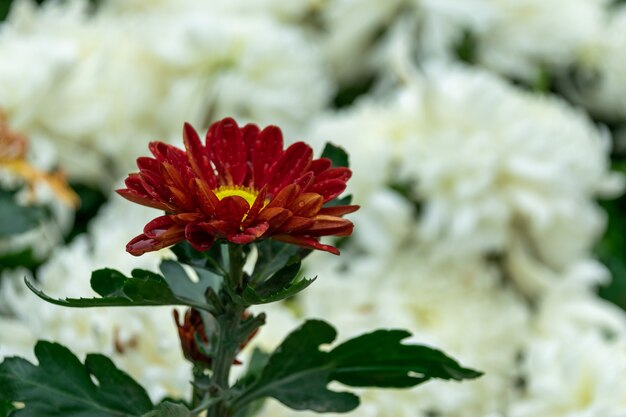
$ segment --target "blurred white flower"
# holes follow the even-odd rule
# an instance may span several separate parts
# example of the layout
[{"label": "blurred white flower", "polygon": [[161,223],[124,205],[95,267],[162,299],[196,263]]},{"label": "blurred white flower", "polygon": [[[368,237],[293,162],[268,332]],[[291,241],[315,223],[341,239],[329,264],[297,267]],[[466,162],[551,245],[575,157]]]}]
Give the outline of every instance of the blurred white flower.
[{"label": "blurred white flower", "polygon": [[512,404],[509,416],[514,417],[623,417],[626,413],[626,381],[624,377],[626,370],[626,345],[622,343],[610,343],[596,335],[586,335],[578,334],[568,339],[549,337],[535,340],[525,354],[523,366],[525,376],[523,389],[524,393],[519,400]]},{"label": "blurred white flower", "polygon": [[585,51],[586,59],[581,62],[579,68],[579,74],[562,86],[566,95],[587,108],[595,115],[606,121],[623,121],[626,117],[626,77],[625,79],[626,65],[622,57],[622,52],[626,46],[626,7],[622,6],[613,8],[607,15],[606,22],[602,32],[595,37],[588,40]]},{"label": "blurred white flower", "polygon": [[[333,141],[349,150],[354,169],[354,177],[349,185],[358,203],[363,204],[394,182],[400,182],[420,211],[413,235],[413,242],[436,247],[435,255],[450,258],[471,254],[483,256],[494,254],[514,256],[520,246],[540,262],[560,274],[573,263],[585,258],[604,226],[604,215],[593,199],[599,196],[613,195],[622,189],[623,178],[609,169],[609,134],[596,128],[587,117],[556,98],[526,93],[485,72],[430,63],[408,86],[402,87],[385,98],[363,100],[354,109],[325,117],[315,125],[313,136],[321,141]],[[374,215],[364,224],[381,222],[380,215]],[[401,224],[407,216],[399,216]],[[359,215],[368,216],[368,209]]]},{"label": "blurred white flower", "polygon": [[522,0],[419,0],[423,13],[423,35],[422,44],[426,51],[439,55],[450,54],[453,48],[461,42],[464,35],[469,32],[476,40],[476,60],[487,67],[503,74],[531,81],[536,79],[544,68],[562,70],[577,61],[589,39],[594,38],[601,33],[605,11],[608,6],[609,0]]},{"label": "blurred white flower", "polygon": [[298,28],[281,23],[269,13],[241,15],[218,4],[199,2],[195,7],[171,8],[167,2],[130,13],[106,9],[89,14],[86,1],[53,2],[38,8],[29,0],[19,0],[0,32],[0,60],[14,64],[0,68],[0,102],[19,129],[27,133],[35,140],[52,142],[62,164],[78,180],[108,185],[130,168],[135,158],[144,152],[150,140],[166,140],[180,136],[183,121],[191,122],[200,128],[211,120],[228,115],[243,121],[253,121],[263,124],[276,123],[291,133],[300,131],[306,120],[322,109],[328,99],[329,86],[320,56],[315,47]]}]

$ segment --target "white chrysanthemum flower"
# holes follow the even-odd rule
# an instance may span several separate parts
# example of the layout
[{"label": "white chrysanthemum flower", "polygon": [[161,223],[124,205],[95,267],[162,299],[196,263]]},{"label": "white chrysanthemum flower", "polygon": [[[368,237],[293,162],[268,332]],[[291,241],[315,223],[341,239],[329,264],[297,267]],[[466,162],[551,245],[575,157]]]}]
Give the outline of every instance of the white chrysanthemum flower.
[{"label": "white chrysanthemum flower", "polygon": [[599,34],[602,28],[605,9],[608,5],[608,0],[563,0],[559,1],[529,0],[420,0],[423,16],[423,46],[427,51],[437,53],[450,52],[451,48],[460,42],[465,33],[469,32],[475,37],[477,61],[494,70],[504,74],[528,80],[534,80],[545,67],[563,69],[577,61],[585,43]]},{"label": "white chrysanthemum flower", "polygon": [[348,82],[372,70],[375,66],[374,57],[377,46],[380,42],[379,36],[387,29],[393,26],[395,21],[401,13],[402,7],[407,7],[416,0],[388,0],[384,1],[372,0],[338,0],[329,2],[320,9],[320,19],[324,30],[319,36],[326,58],[330,64],[335,77],[342,82]]},{"label": "white chrysanthemum flower", "polygon": [[558,338],[549,338],[535,340],[525,354],[523,365],[525,375],[521,398],[512,404],[508,415],[512,417],[624,417],[626,408],[626,381],[624,377],[626,370],[626,345],[622,343],[612,343],[596,335],[577,334],[568,339]]},{"label": "white chrysanthemum flower", "polygon": [[[132,13],[114,13],[107,9],[90,14],[84,1],[76,0],[37,7],[27,0],[16,2],[10,18],[0,29],[0,60],[14,63],[0,69],[0,103],[18,128],[36,140],[52,142],[63,166],[76,178],[107,185],[132,166],[134,159],[145,150],[148,141],[178,137],[184,120],[200,126],[226,114],[243,121],[250,120],[263,124],[277,123],[291,133],[298,131],[307,119],[322,109],[328,99],[329,87],[320,55],[297,27],[282,24],[268,13],[242,15],[211,3],[171,9],[167,3]],[[37,65],[32,64],[32,56],[38,56]]]},{"label": "white chrysanthemum flower", "polygon": [[[604,227],[603,213],[594,201],[597,196],[614,193],[621,189],[623,179],[609,170],[609,138],[607,133],[596,128],[586,116],[554,98],[525,93],[486,73],[467,69],[437,65],[428,65],[411,85],[402,88],[385,99],[362,101],[355,109],[323,118],[314,129],[314,137],[337,142],[349,151],[354,169],[354,177],[349,185],[361,205],[392,183],[399,181],[420,207],[419,219],[413,233],[414,242],[438,247],[437,254],[443,257],[488,254],[515,255],[519,246],[548,267],[561,271],[584,258]],[[370,223],[380,222],[379,217],[374,217]]]},{"label": "white chrysanthemum flower", "polygon": [[108,0],[99,6],[104,12],[121,13],[144,11],[156,8],[162,10],[167,9],[174,12],[183,8],[211,9],[250,15],[259,14],[273,16],[278,19],[290,22],[304,19],[308,13],[313,12],[325,4],[328,0],[304,0],[294,1],[272,0],[213,0],[209,3],[203,0]]},{"label": "white chrysanthemum flower", "polygon": [[[39,299],[23,285],[24,272],[16,271],[10,275],[6,273],[2,280],[1,305],[5,315],[0,322],[0,351],[2,355],[15,354],[29,358],[33,358],[32,349],[37,338],[56,341],[67,346],[80,357],[91,352],[99,352],[110,356],[118,366],[138,380],[149,392],[152,398],[156,400],[166,396],[188,397],[190,372],[190,365],[184,360],[181,350],[171,308],[109,308],[75,309],[56,306]],[[148,254],[136,259],[124,251],[125,243],[132,237],[129,231],[140,229],[153,213],[149,209],[134,205],[130,206],[116,197],[102,212],[90,229],[90,234],[78,237],[69,247],[59,250],[40,271],[38,284],[43,291],[56,298],[74,298],[96,296],[88,284],[92,270],[107,267],[117,269],[127,274],[134,268],[156,270],[160,257],[156,254]]]},{"label": "white chrysanthemum flower", "polygon": [[587,108],[594,114],[605,120],[614,121],[623,121],[626,117],[626,64],[622,58],[623,52],[626,47],[626,7],[614,8],[607,17],[607,22],[603,30],[597,37],[590,39],[586,47],[586,59],[582,60],[580,66],[580,74],[575,78],[562,86],[566,95]]},{"label": "white chrysanthemum flower", "polygon": [[469,34],[475,55],[473,59],[491,69],[506,75],[532,81],[542,74],[544,68],[555,68],[560,71],[584,58],[586,44],[590,38],[595,38],[601,33],[608,0],[402,0],[381,1],[369,0],[340,0],[326,3],[320,10],[320,18],[324,30],[318,35],[337,78],[342,81],[347,81],[357,76],[378,70],[375,56],[383,45],[387,34],[399,30],[427,56],[452,57]]}]

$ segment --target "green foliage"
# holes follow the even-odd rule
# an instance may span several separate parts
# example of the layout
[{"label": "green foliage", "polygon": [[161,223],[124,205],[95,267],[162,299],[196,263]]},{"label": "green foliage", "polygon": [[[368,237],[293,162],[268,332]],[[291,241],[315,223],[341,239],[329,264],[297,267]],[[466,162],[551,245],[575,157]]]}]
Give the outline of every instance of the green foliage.
[{"label": "green foliage", "polygon": [[[607,214],[608,222],[606,233],[598,244],[595,249],[596,254],[601,261],[609,268],[613,279],[608,285],[599,288],[599,295],[626,310],[626,212],[626,211],[626,195],[614,200],[601,202]],[[626,172],[626,166],[617,166],[622,172]]]},{"label": "green foliage", "polygon": [[234,400],[234,410],[238,411],[253,401],[266,397],[271,397],[296,410],[308,409],[319,412],[347,412],[359,406],[359,398],[354,393],[331,391],[326,386],[332,381],[338,381],[350,386],[403,387],[415,386],[433,378],[462,380],[480,377],[480,372],[461,367],[456,361],[437,350],[422,346],[401,344],[402,340],[410,336],[409,332],[398,330],[380,330],[349,340],[329,351],[320,351],[319,346],[335,341],[336,330],[324,321],[310,320],[289,335],[271,356],[259,377],[245,378],[234,386],[240,396]]},{"label": "green foliage", "polygon": [[18,234],[24,233],[37,227],[45,220],[50,218],[50,211],[44,207],[36,205],[27,206],[19,205],[15,199],[16,190],[6,191],[8,190],[0,190],[0,238]]},{"label": "green foliage", "polygon": [[252,273],[248,281],[248,285],[244,290],[242,296],[243,301],[249,305],[258,304],[264,304],[279,301],[291,297],[309,286],[316,279],[300,279],[299,275],[301,264],[301,260],[312,251],[303,249],[296,246],[271,240],[266,240],[257,243],[258,257]]},{"label": "green foliage", "polygon": [[15,407],[8,401],[4,400],[0,400],[0,417],[7,417],[9,416],[11,411],[15,410]]},{"label": "green foliage", "polygon": [[[254,283],[264,281],[285,267],[299,262],[303,257],[303,250],[297,246],[272,240],[264,240],[256,244],[258,252],[258,257],[249,281]],[[306,251],[307,255],[311,251]]]},{"label": "green foliage", "polygon": [[35,352],[39,365],[34,365],[24,359],[15,357],[6,358],[0,366],[0,393],[10,401],[24,403],[24,408],[10,413],[11,417],[128,417],[141,416],[150,411],[153,406],[145,390],[126,374],[115,367],[111,360],[99,354],[87,355],[84,365],[66,348],[58,344],[39,341],[35,347]]},{"label": "green foliage", "polygon": [[228,267],[228,260],[226,255],[222,248],[223,245],[219,244],[213,245],[208,251],[202,252],[195,250],[186,240],[170,248],[176,256],[178,261],[196,268],[200,268],[205,269],[216,275],[226,276]]},{"label": "green foliage", "polygon": [[252,305],[265,304],[284,300],[292,297],[306,288],[314,282],[315,278],[313,279],[303,279],[287,284],[283,287],[272,292],[266,291],[259,292],[259,291],[251,287],[247,287],[244,291],[243,295],[243,299],[247,304]]},{"label": "green foliage", "polygon": [[[12,6],[17,0],[0,0],[0,23],[5,20],[8,16]],[[89,0],[91,5],[97,7],[101,0]],[[42,4],[46,2],[46,0],[33,0],[38,4]]]},{"label": "green foliage", "polygon": [[32,270],[39,266],[42,262],[42,260],[37,258],[34,253],[32,248],[27,248],[13,252],[0,255],[0,270],[7,268],[24,267]]},{"label": "green foliage", "polygon": [[331,159],[333,167],[349,167],[349,158],[347,153],[343,148],[334,145],[328,141],[325,146],[321,157]]},{"label": "green foliage", "polygon": [[375,75],[369,75],[352,82],[351,84],[342,86],[337,92],[333,100],[333,104],[335,108],[341,108],[350,106],[355,103],[356,100],[370,92],[376,83],[377,79]]},{"label": "green foliage", "polygon": [[478,47],[478,42],[475,35],[469,30],[464,30],[462,36],[454,47],[455,53],[458,59],[469,64],[475,64],[477,59]]},{"label": "green foliage", "polygon": [[212,311],[213,307],[205,302],[203,295],[210,284],[206,281],[193,284],[196,291],[192,290],[189,285],[178,283],[171,288],[169,284],[177,279],[190,281],[188,276],[182,271],[184,276],[166,265],[167,278],[149,271],[137,269],[133,270],[129,278],[118,271],[111,269],[102,269],[92,272],[91,286],[102,298],[58,299],[51,298],[35,287],[33,283],[26,280],[27,286],[39,297],[51,303],[68,307],[136,306],[179,305],[191,306],[203,310]]},{"label": "green foliage", "polygon": [[76,183],[72,183],[71,186],[74,192],[79,196],[80,204],[75,214],[72,229],[65,238],[66,242],[70,242],[77,236],[86,232],[90,221],[95,217],[102,206],[107,200],[106,195],[99,189]]},{"label": "green foliage", "polygon": [[[255,348],[249,360],[247,369],[245,375],[245,380],[240,381],[243,385],[248,385],[259,379],[270,357],[269,354],[257,348]],[[252,417],[258,414],[261,410],[265,401],[262,398],[252,402],[240,410],[236,415],[236,417]]]}]

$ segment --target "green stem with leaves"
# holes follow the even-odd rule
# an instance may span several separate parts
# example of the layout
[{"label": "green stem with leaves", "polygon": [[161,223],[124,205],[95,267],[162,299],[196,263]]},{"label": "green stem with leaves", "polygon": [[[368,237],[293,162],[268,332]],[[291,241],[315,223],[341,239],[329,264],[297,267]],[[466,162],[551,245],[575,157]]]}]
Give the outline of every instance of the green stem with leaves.
[{"label": "green stem with leaves", "polygon": [[[221,395],[229,389],[230,370],[238,352],[241,341],[242,325],[242,318],[245,308],[234,300],[232,295],[240,292],[243,282],[243,268],[245,259],[242,245],[229,244],[229,271],[224,283],[225,288],[223,301],[224,313],[216,317],[219,325],[218,342],[214,358],[210,385],[217,396]],[[225,417],[230,415],[227,402],[222,399],[209,407],[207,417]]]}]

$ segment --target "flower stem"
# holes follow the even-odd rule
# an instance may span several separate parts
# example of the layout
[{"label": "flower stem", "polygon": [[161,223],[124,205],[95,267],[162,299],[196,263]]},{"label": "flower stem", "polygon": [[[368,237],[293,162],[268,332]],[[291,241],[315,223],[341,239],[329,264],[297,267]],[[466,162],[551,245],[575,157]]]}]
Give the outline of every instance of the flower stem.
[{"label": "flower stem", "polygon": [[231,288],[236,291],[242,287],[243,281],[243,268],[244,264],[243,247],[242,245],[232,244],[232,242],[229,246],[229,273],[228,275]]},{"label": "flower stem", "polygon": [[[224,312],[216,317],[219,324],[219,336],[218,343],[213,361],[213,369],[211,379],[211,384],[216,390],[219,395],[229,390],[229,382],[230,370],[239,349],[242,327],[242,319],[244,307],[234,301],[229,294],[236,293],[240,290],[243,282],[243,273],[244,259],[242,246],[229,244],[229,272],[224,284],[229,287],[223,302]],[[231,415],[226,401],[221,400],[211,406],[208,411],[207,417],[226,417]]]}]

